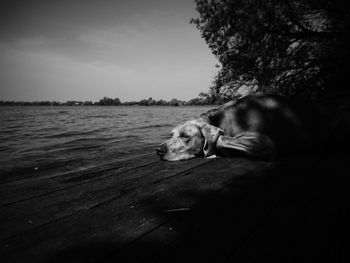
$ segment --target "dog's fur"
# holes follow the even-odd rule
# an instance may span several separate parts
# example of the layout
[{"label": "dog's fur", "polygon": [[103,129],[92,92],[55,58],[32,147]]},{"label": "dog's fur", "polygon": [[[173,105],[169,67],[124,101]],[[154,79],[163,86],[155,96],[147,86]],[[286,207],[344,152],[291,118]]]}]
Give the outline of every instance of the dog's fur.
[{"label": "dog's fur", "polygon": [[257,158],[270,160],[281,155],[311,149],[323,142],[332,129],[332,115],[327,108],[308,101],[297,101],[278,96],[258,95],[250,95],[240,99],[231,101],[216,109],[211,110],[201,115],[199,119],[191,120],[179,125],[172,130],[172,138],[161,144],[157,150],[158,154],[163,160],[174,161],[183,160],[201,156],[207,157],[215,154],[220,155],[244,155]]}]

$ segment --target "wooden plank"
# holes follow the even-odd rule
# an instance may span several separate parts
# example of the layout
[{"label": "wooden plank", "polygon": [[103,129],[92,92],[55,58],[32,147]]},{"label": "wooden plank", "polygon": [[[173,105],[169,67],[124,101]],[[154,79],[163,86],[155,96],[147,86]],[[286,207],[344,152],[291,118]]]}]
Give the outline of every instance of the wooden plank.
[{"label": "wooden plank", "polygon": [[12,187],[18,185],[20,185],[24,183],[27,184],[34,181],[35,182],[42,180],[51,179],[56,177],[60,177],[63,175],[72,175],[76,174],[81,175],[88,172],[92,171],[103,171],[103,169],[108,168],[116,167],[120,166],[125,165],[136,160],[141,163],[144,158],[149,158],[150,156],[154,156],[154,153],[150,153],[149,151],[142,150],[136,154],[123,157],[124,156],[118,156],[118,158],[112,162],[110,160],[107,162],[100,162],[94,163],[92,167],[82,168],[77,170],[73,172],[65,172],[59,171],[52,173],[48,173],[46,169],[39,169],[33,172],[33,168],[30,176],[20,175],[21,174],[11,176],[8,180],[0,182],[0,190],[4,188]]},{"label": "wooden plank", "polygon": [[[174,217],[147,234],[141,237],[134,242],[110,255],[102,262],[182,262],[186,261],[201,262],[223,262],[225,258],[216,258],[213,260],[207,257],[210,252],[221,254],[223,249],[217,245],[227,242],[230,248],[237,246],[243,238],[255,228],[260,219],[264,217],[271,207],[271,203],[266,202],[259,206],[248,204],[247,197],[252,196],[256,197],[255,193],[252,195],[253,188],[262,187],[262,182],[266,183],[270,170],[275,164],[267,164],[256,167],[251,171],[242,176],[238,176],[224,184],[223,187],[212,193],[207,195],[203,195],[197,203],[189,210],[177,211],[173,211]],[[228,228],[234,226],[235,230],[230,240],[225,239],[229,235]],[[207,243],[205,248],[201,247],[201,242]],[[249,214],[249,216],[242,218],[243,214]],[[243,165],[251,165],[245,161]],[[258,198],[266,201],[266,197]],[[227,167],[226,174],[231,167]]]},{"label": "wooden plank", "polygon": [[[182,260],[190,252],[189,259],[205,259],[209,255],[214,261],[228,258],[254,260],[249,254],[253,245],[257,256],[275,252],[264,248],[256,249],[259,243],[274,245],[285,253],[292,253],[296,246],[284,247],[286,239],[279,246],[273,242],[267,242],[263,238],[269,235],[269,231],[275,231],[272,236],[281,238],[285,234],[294,237],[290,240],[297,243],[297,236],[292,231],[302,234],[297,228],[303,221],[293,220],[308,212],[309,203],[319,199],[326,201],[318,204],[327,204],[324,215],[320,214],[323,207],[319,205],[315,212],[309,211],[309,220],[314,220],[316,216],[323,216],[324,220],[318,226],[332,230],[331,225],[338,221],[330,220],[330,215],[341,210],[338,206],[345,207],[349,197],[344,189],[335,180],[331,189],[327,186],[329,175],[336,171],[337,176],[342,173],[337,167],[346,167],[346,162],[341,152],[342,159],[337,158],[333,159],[320,153],[323,159],[318,162],[319,157],[302,156],[294,160],[288,159],[286,163],[272,164],[236,158],[222,158],[214,160],[200,159],[176,163],[162,162],[136,169],[67,189],[56,195],[54,193],[9,205],[0,209],[0,214],[10,215],[16,222],[7,226],[5,231],[15,231],[0,242],[0,256],[11,262],[39,262],[43,260],[60,262],[70,260],[76,262],[93,262],[144,259],[150,259],[150,262]],[[19,229],[27,215],[36,216],[41,223],[32,227]],[[273,228],[279,217],[286,224],[292,224],[291,231],[283,232],[283,224]],[[332,195],[332,200],[325,199],[327,191]],[[320,175],[327,180],[319,180]]]},{"label": "wooden plank", "polygon": [[[163,166],[163,170],[157,172],[153,169],[144,171],[144,180],[135,181],[132,187],[127,189],[123,194],[86,209],[44,224],[1,241],[1,250],[2,258],[6,257],[12,262],[18,262],[22,260],[37,262],[47,257],[59,258],[58,254],[52,255],[53,251],[59,251],[63,254],[76,248],[87,246],[97,246],[102,245],[113,249],[103,255],[96,255],[96,259],[103,257],[146,235],[163,225],[174,217],[174,213],[164,212],[166,210],[181,208],[191,208],[206,197],[212,195],[234,179],[257,169],[261,169],[268,164],[262,162],[224,158],[215,160],[203,160],[203,165],[185,170],[178,173],[168,173],[169,169],[173,171],[178,170],[179,165],[185,167],[189,162],[172,163],[160,162]],[[120,181],[116,181],[113,186],[117,188]],[[112,187],[107,194],[107,196],[113,191]],[[153,177],[151,181],[147,176]],[[197,163],[201,160],[193,160]],[[15,251],[21,251],[20,255]]]},{"label": "wooden plank", "polygon": [[[324,258],[332,262],[349,262],[348,248],[350,244],[348,238],[350,230],[347,226],[350,219],[350,194],[347,190],[349,181],[340,169],[333,169],[332,173],[324,167],[333,167],[334,163],[328,157],[321,162],[292,162],[240,178],[219,191],[190,214],[184,214],[139,240],[128,248],[110,256],[107,262],[117,261],[122,258],[126,263],[141,260],[145,262],[183,262],[184,260],[200,262],[204,261],[215,262],[299,262],[306,258],[310,261]],[[162,245],[154,246],[156,240],[160,239],[170,227],[174,232],[183,232],[184,227],[187,231],[171,242],[167,238]],[[143,245],[147,245],[147,251],[142,250]],[[134,251],[143,252],[138,254]]]},{"label": "wooden plank", "polygon": [[0,207],[5,205],[32,198],[48,194],[52,192],[59,191],[70,187],[88,182],[102,179],[118,172],[121,173],[125,171],[158,162],[158,160],[154,154],[147,154],[137,155],[111,163],[99,165],[91,169],[71,172],[62,174],[44,175],[32,178],[23,179],[5,183],[0,185]]},{"label": "wooden plank", "polygon": [[205,158],[201,160],[178,163],[180,164],[157,161],[149,164],[145,167],[141,166],[121,172],[111,170],[108,175],[98,180],[93,180],[68,187],[49,193],[7,205],[2,207],[0,218],[0,239],[4,239],[22,232],[70,215],[83,210],[87,210],[119,197],[127,194],[132,191],[140,185],[151,184],[175,175],[183,173],[190,169],[208,162]]}]

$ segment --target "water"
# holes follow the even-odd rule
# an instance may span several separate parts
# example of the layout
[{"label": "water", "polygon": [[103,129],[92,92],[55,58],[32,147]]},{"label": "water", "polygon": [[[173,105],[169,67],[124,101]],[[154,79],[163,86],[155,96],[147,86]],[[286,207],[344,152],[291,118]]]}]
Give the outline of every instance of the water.
[{"label": "water", "polygon": [[9,181],[14,178],[27,178],[39,173],[51,174],[92,168],[96,166],[114,162],[141,153],[155,153],[156,145],[168,138],[172,127],[186,120],[197,117],[211,108],[206,106],[186,107],[171,107],[161,106],[143,107],[139,106],[119,107],[87,106],[83,107],[75,106],[42,106],[36,107],[12,106],[10,107],[0,107],[0,182]]}]

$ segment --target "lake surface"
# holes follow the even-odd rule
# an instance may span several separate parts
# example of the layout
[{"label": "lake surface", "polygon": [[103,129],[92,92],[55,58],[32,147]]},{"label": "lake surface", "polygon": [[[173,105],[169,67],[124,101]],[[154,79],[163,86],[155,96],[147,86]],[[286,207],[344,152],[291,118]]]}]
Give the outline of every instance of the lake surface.
[{"label": "lake surface", "polygon": [[8,107],[0,107],[0,182],[10,181],[15,178],[29,178],[41,174],[56,174],[88,169],[122,160],[137,154],[155,154],[155,147],[169,137],[170,131],[175,125],[192,118],[198,118],[201,113],[213,108],[208,106],[182,107],[154,106],[150,107],[134,106],[127,107],[121,106],[36,106],[12,106]]}]

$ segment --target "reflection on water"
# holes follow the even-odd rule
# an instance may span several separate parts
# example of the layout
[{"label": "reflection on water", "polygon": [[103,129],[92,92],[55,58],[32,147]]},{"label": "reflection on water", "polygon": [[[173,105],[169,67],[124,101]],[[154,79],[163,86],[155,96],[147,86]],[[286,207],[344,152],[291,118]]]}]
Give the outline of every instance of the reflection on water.
[{"label": "reflection on water", "polygon": [[119,160],[140,153],[154,152],[154,147],[169,136],[171,128],[179,123],[192,118],[196,118],[203,112],[207,111],[211,107],[142,107],[138,106],[126,107],[105,107],[99,106],[71,107],[67,106],[51,107],[19,107],[0,107],[0,182],[9,180],[15,176],[26,177],[35,176],[35,172],[55,173],[82,169],[95,166],[102,163],[111,163],[115,160]]}]

